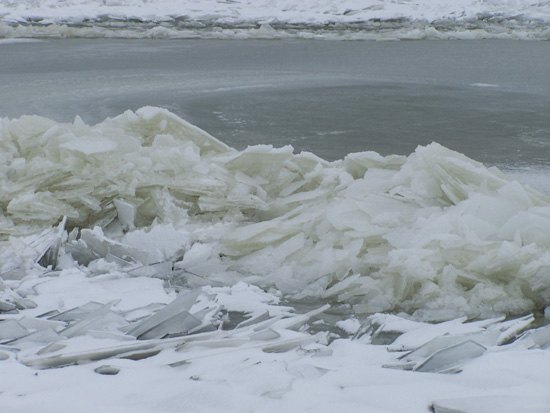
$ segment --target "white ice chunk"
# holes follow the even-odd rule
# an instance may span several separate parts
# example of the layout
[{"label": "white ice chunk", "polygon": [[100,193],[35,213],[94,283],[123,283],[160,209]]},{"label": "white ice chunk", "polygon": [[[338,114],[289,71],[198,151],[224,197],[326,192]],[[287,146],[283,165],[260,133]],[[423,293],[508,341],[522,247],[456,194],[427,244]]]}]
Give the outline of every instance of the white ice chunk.
[{"label": "white ice chunk", "polygon": [[469,340],[464,342],[448,347],[435,353],[422,363],[414,368],[415,371],[424,372],[442,372],[460,367],[464,362],[482,355],[487,349],[474,341]]},{"label": "white ice chunk", "polygon": [[136,210],[134,205],[121,199],[117,199],[113,201],[117,211],[119,221],[125,230],[130,230],[134,229],[134,222],[135,218]]}]

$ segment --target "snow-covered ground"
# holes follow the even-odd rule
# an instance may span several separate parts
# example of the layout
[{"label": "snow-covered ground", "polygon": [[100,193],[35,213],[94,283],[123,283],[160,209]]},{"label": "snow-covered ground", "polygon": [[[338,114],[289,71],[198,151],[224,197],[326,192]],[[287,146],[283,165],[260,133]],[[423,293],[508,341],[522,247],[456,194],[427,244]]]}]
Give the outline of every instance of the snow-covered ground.
[{"label": "snow-covered ground", "polygon": [[522,38],[549,39],[550,2],[531,0],[497,0],[491,1],[469,0],[402,0],[304,0],[300,1],[280,0],[202,0],[188,1],[166,0],[62,0],[1,0],[0,5],[0,36],[11,37],[59,36],[64,37],[146,37],[269,38],[384,39],[459,38]]},{"label": "snow-covered ground", "polygon": [[278,411],[429,412],[548,412],[550,408],[550,306],[550,202],[549,198],[438,144],[421,147],[408,157],[364,152],[329,163],[309,153],[294,154],[291,147],[276,149],[261,144],[238,152],[166,110],[148,107],[88,127],[78,116],[71,125],[33,116],[1,121],[0,310],[0,408],[7,411],[273,412]]}]

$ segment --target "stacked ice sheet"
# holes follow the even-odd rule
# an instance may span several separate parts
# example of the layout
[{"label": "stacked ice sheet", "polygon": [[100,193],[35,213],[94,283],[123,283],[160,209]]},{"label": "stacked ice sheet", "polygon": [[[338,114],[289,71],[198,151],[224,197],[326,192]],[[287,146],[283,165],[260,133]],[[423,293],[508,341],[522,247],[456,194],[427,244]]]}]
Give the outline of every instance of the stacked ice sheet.
[{"label": "stacked ice sheet", "polygon": [[350,304],[356,314],[404,310],[423,320],[446,320],[462,315],[484,317],[544,310],[550,301],[550,207],[548,197],[507,179],[503,174],[436,144],[418,148],[411,156],[381,156],[372,152],[350,154],[343,160],[330,163],[308,153],[294,154],[291,147],[253,146],[239,153],[166,110],[146,107],[90,127],[77,118],[73,124],[61,124],[34,116],[2,120],[0,132],[0,238],[0,273],[3,279],[23,279],[38,265],[62,270],[84,265],[94,271],[107,265],[129,274],[177,279],[182,286],[229,285],[241,280],[266,288],[275,287],[287,296],[341,301]]}]

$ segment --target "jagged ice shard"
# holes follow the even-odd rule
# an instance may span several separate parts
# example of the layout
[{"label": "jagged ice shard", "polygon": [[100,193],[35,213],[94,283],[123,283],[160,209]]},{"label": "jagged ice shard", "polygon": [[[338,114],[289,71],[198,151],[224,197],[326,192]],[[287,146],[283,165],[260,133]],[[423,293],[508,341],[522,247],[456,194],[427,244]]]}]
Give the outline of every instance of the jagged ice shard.
[{"label": "jagged ice shard", "polygon": [[[78,264],[98,273],[107,264],[129,274],[181,278],[188,286],[229,285],[242,281],[264,288],[273,287],[294,300],[308,297],[351,304],[355,314],[403,310],[422,320],[446,320],[459,316],[484,317],[543,311],[550,304],[550,199],[509,179],[497,169],[487,167],[436,143],[419,148],[409,157],[368,152],[349,154],[345,159],[329,163],[310,153],[294,154],[292,147],[251,146],[239,152],[164,109],[145,107],[89,127],[78,117],[69,125],[34,116],[0,120],[0,274],[3,279],[21,279],[38,265],[64,271]],[[14,292],[4,286],[0,304],[16,309]]]}]

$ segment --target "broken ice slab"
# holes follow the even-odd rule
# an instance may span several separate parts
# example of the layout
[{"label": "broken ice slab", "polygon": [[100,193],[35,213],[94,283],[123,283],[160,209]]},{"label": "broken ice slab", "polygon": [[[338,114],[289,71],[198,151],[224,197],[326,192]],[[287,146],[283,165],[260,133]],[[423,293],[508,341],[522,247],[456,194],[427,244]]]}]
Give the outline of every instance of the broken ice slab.
[{"label": "broken ice slab", "polygon": [[[298,333],[284,328],[294,328],[312,316],[327,308],[325,306],[306,315],[299,315],[288,317],[292,319],[298,319],[291,322],[278,316],[268,320],[235,330],[227,331],[220,330],[170,338],[142,340],[105,348],[99,348],[71,353],[65,353],[53,350],[53,353],[42,353],[35,356],[21,358],[21,362],[28,366],[42,369],[100,360],[113,357],[128,358],[135,360],[153,356],[157,354],[164,349],[169,348],[184,350],[191,345],[218,348],[223,352],[255,348],[268,352],[280,352],[289,350],[326,339],[325,334],[318,334],[314,336],[304,333]],[[198,291],[180,296],[167,307],[137,325],[134,332],[144,335],[157,328],[165,321],[170,321],[172,317],[190,309],[198,296]],[[278,322],[282,322],[277,330],[267,331],[265,330]],[[206,356],[203,352],[193,354],[192,358]],[[258,335],[258,331],[266,331],[262,334]]]},{"label": "broken ice slab", "polygon": [[47,329],[40,330],[8,342],[9,345],[17,346],[23,343],[53,343],[59,341],[64,340],[64,338],[51,328],[45,328]]},{"label": "broken ice slab", "polygon": [[87,265],[92,260],[96,258],[105,258],[109,254],[130,263],[135,262],[140,263],[144,265],[148,265],[148,252],[128,246],[110,239],[104,236],[100,228],[96,226],[95,230],[83,229],[79,241],[86,245],[81,247],[78,242],[71,252],[74,258],[82,265]]},{"label": "broken ice slab", "polygon": [[66,347],[66,344],[61,343],[57,342],[52,342],[41,349],[35,354],[37,355],[41,355],[50,353],[55,352],[59,350],[61,350]]},{"label": "broken ice slab", "polygon": [[47,267],[51,266],[52,269],[55,269],[57,265],[59,257],[59,253],[63,239],[65,235],[65,227],[67,218],[65,215],[60,223],[50,236],[49,242],[43,252],[36,261],[42,266]]},{"label": "broken ice slab", "polygon": [[19,338],[28,334],[30,332],[26,328],[21,325],[18,321],[12,319],[8,319],[0,322],[0,341],[4,342]]},{"label": "broken ice slab", "polygon": [[322,306],[307,313],[279,320],[274,324],[273,328],[282,328],[292,330],[297,330],[308,321],[312,318],[322,313],[331,307],[329,303]]},{"label": "broken ice slab", "polygon": [[268,329],[262,330],[251,335],[250,338],[253,340],[266,341],[270,340],[274,340],[280,337],[280,334],[274,330],[273,330],[269,328]]},{"label": "broken ice slab", "polygon": [[537,348],[546,349],[550,347],[550,324],[534,330],[530,330],[521,338],[521,342],[529,348]]},{"label": "broken ice slab", "polygon": [[425,372],[433,372],[435,373],[442,372],[460,367],[463,363],[469,360],[483,355],[487,348],[473,341],[469,340],[458,344],[454,345],[439,351],[435,353],[423,362],[414,368],[414,371]]},{"label": "broken ice slab", "polygon": [[188,341],[205,340],[220,336],[220,332],[212,332],[197,334],[190,336],[170,338],[166,339],[135,341],[115,346],[93,349],[70,353],[44,354],[21,358],[21,362],[28,366],[42,369],[58,367],[79,363],[95,361],[113,357],[120,357],[131,354],[136,353],[158,352],[166,348],[174,348]]},{"label": "broken ice slab", "polygon": [[67,324],[61,321],[47,320],[41,318],[37,318],[33,317],[24,316],[17,321],[24,327],[30,330],[41,330],[49,328],[56,330],[63,329]]},{"label": "broken ice slab", "polygon": [[139,339],[146,339],[159,338],[167,334],[184,333],[201,324],[201,321],[192,316],[189,311],[200,295],[200,289],[180,295],[175,300],[159,311],[141,322],[136,326],[127,332]]},{"label": "broken ice slab", "polygon": [[78,210],[68,203],[55,198],[49,191],[45,192],[29,192],[17,194],[9,203],[6,209],[9,214],[16,217],[20,220],[25,221],[41,221],[50,222],[58,219],[56,217],[66,216],[77,220],[80,216]]},{"label": "broken ice slab", "polygon": [[165,304],[159,303],[153,303],[140,307],[134,308],[121,312],[121,313],[129,323],[134,323],[138,321],[141,321],[147,317],[149,317],[152,313],[156,312],[165,307]]},{"label": "broken ice slab", "polygon": [[524,331],[535,319],[533,315],[529,313],[529,315],[516,319],[504,322],[497,326],[501,332],[502,332],[497,342],[497,345],[505,344],[514,340],[518,336],[520,332]]},{"label": "broken ice slab", "polygon": [[0,313],[5,312],[17,312],[15,304],[8,301],[7,301],[0,299]]},{"label": "broken ice slab", "polygon": [[135,337],[140,340],[145,340],[159,338],[176,335],[187,334],[193,329],[201,325],[201,321],[186,311],[183,311],[172,317],[167,319]]},{"label": "broken ice slab", "polygon": [[89,330],[102,329],[106,328],[110,322],[111,323],[121,325],[126,324],[126,321],[119,315],[111,311],[111,307],[121,300],[115,300],[104,305],[96,311],[90,313],[80,320],[70,325],[59,333],[63,336],[69,338],[75,337],[81,335],[85,335]]},{"label": "broken ice slab", "polygon": [[447,399],[435,401],[432,406],[434,413],[487,413],[491,412],[506,413],[548,413],[550,410],[550,399],[547,397],[535,397],[531,396],[527,397],[499,395],[483,396]]},{"label": "broken ice slab", "polygon": [[[503,319],[499,318],[471,322],[465,322],[467,318],[463,317],[458,319],[436,324],[420,323],[412,324],[405,333],[400,336],[388,347],[388,351],[396,352],[405,351],[410,351],[415,350],[429,341],[434,338],[444,336],[445,334],[456,336],[464,334],[483,332],[487,329],[497,329],[498,326],[502,326],[504,323],[501,324],[497,323]],[[487,336],[485,339],[489,340],[491,336]]]},{"label": "broken ice slab", "polygon": [[66,322],[70,322],[81,319],[94,312],[98,310],[105,305],[97,302],[90,301],[84,305],[70,309],[61,313],[56,312],[54,315],[48,316],[49,313],[42,315],[42,316],[49,317],[48,320],[53,320]]},{"label": "broken ice slab", "polygon": [[249,318],[239,323],[236,327],[237,328],[245,327],[265,321],[271,318],[270,317],[268,310],[264,312],[259,314],[255,316]]},{"label": "broken ice slab", "polygon": [[399,358],[408,362],[414,361],[419,362],[429,357],[439,351],[469,340],[486,347],[496,345],[498,339],[500,335],[500,331],[485,331],[483,332],[453,335],[445,335],[432,339],[415,350],[400,357]]},{"label": "broken ice slab", "polygon": [[25,309],[29,309],[36,308],[37,304],[32,300],[27,298],[15,298],[14,300],[14,304],[15,304],[17,309],[21,310]]}]

